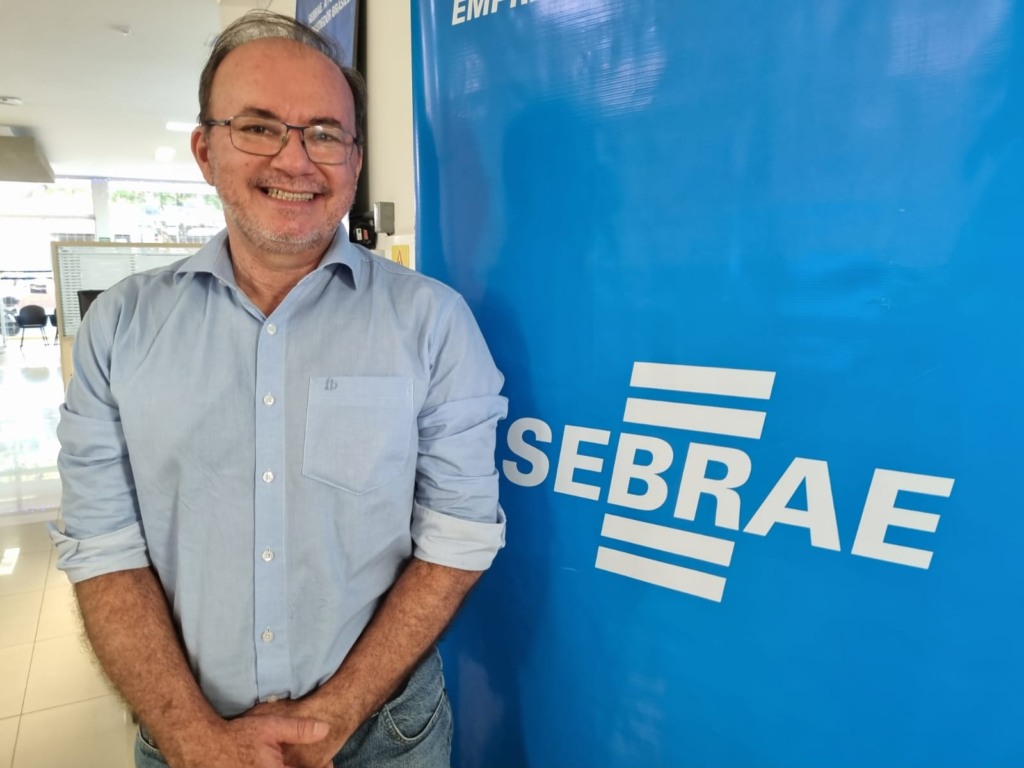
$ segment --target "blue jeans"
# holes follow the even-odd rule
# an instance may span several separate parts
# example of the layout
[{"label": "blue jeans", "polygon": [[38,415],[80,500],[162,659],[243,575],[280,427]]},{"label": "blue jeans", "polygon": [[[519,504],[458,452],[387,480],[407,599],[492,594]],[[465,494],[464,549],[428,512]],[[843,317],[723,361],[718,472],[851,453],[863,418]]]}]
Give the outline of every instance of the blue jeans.
[{"label": "blue jeans", "polygon": [[[332,761],[335,768],[450,768],[451,757],[452,723],[451,709],[445,689],[440,655],[435,647],[413,673],[404,689],[359,727]],[[168,764],[158,749],[140,733],[135,738],[135,768],[166,768]]]}]

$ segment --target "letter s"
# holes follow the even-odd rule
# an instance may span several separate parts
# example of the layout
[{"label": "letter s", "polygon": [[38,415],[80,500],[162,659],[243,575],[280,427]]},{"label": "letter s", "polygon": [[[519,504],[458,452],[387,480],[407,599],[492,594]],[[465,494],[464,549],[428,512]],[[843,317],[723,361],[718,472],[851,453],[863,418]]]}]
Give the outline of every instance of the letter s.
[{"label": "letter s", "polygon": [[507,479],[515,484],[527,487],[537,486],[545,480],[549,472],[550,464],[547,455],[537,447],[526,442],[523,437],[527,432],[535,434],[537,442],[552,443],[551,427],[541,420],[533,418],[520,418],[510,425],[507,435],[507,445],[512,453],[529,464],[529,469],[525,472],[520,470],[518,462],[509,460],[502,461],[503,471]]}]

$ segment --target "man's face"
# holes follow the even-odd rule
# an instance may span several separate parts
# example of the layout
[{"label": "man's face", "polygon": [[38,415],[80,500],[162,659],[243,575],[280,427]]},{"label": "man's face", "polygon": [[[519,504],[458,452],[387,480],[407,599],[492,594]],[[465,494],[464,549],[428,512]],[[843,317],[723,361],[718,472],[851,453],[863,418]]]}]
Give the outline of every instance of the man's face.
[{"label": "man's face", "polygon": [[[351,207],[362,162],[361,149],[355,147],[348,162],[342,165],[319,165],[309,161],[298,131],[290,131],[285,147],[274,157],[252,155],[233,148],[228,127],[197,128],[192,135],[192,149],[207,182],[215,186],[222,200],[232,249],[246,247],[256,254],[317,258],[328,248],[339,223]],[[246,43],[227,55],[216,72],[212,85],[209,109],[211,119],[225,119],[245,114],[276,118],[291,125],[306,125],[324,121],[337,123],[352,134],[356,133],[353,99],[350,88],[335,63],[318,52],[289,39],[264,39]]]}]

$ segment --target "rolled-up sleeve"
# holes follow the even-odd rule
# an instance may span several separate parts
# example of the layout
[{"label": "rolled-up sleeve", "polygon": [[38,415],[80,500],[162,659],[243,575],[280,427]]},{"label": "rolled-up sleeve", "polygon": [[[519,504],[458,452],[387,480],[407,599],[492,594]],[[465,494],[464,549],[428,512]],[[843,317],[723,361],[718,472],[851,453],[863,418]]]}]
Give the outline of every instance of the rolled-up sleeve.
[{"label": "rolled-up sleeve", "polygon": [[481,571],[489,568],[498,550],[504,546],[505,516],[502,508],[497,507],[497,522],[489,523],[461,519],[415,504],[412,535],[416,545],[415,556],[424,561],[468,570]]},{"label": "rolled-up sleeve", "polygon": [[425,561],[467,570],[486,570],[504,543],[505,517],[498,503],[498,476],[495,466],[496,423],[507,414],[507,400],[499,394],[504,380],[496,368],[478,327],[466,303],[459,297],[436,334],[430,389],[418,419],[419,439],[416,491],[412,529],[415,556]]},{"label": "rolled-up sleeve", "polygon": [[59,554],[58,567],[66,572],[73,583],[115,571],[144,567],[150,563],[140,522],[137,498],[127,449],[116,402],[110,388],[111,328],[115,319],[111,312],[115,308],[100,298],[90,309],[77,335],[73,353],[73,370],[64,405],[60,408],[58,467],[62,482],[62,510],[63,532],[51,525],[51,535]]}]

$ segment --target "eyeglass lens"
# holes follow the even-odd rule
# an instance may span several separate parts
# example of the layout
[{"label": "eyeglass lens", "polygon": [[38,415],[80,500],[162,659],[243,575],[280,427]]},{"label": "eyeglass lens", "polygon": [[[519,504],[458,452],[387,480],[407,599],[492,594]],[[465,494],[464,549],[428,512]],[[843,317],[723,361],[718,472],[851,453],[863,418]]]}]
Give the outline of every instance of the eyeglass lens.
[{"label": "eyeglass lens", "polygon": [[[285,124],[276,120],[257,117],[239,116],[231,119],[230,125],[231,139],[234,146],[241,151],[258,155],[271,156],[276,155],[283,147],[289,130]],[[328,125],[311,125],[303,129],[303,141],[310,160],[326,164],[342,164],[348,160],[354,145],[354,138],[340,127]]]}]

